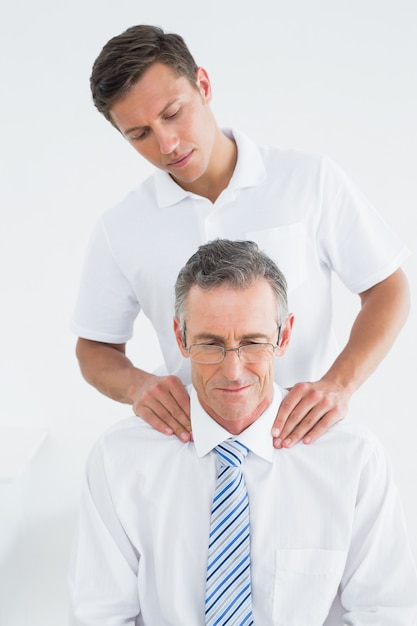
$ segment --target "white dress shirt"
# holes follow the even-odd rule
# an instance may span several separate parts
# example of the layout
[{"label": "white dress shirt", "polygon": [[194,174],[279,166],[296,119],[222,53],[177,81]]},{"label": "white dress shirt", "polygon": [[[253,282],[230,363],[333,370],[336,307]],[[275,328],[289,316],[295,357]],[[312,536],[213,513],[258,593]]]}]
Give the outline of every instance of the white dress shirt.
[{"label": "white dress shirt", "polygon": [[[255,626],[363,626],[414,626],[417,622],[417,578],[405,532],[401,508],[388,460],[378,441],[367,430],[349,421],[336,425],[310,447],[300,443],[289,449],[274,450],[269,433],[283,393],[276,387],[272,404],[253,425],[236,438],[251,449],[243,465],[250,505],[253,612]],[[203,626],[207,553],[211,505],[217,473],[217,455],[212,449],[231,435],[201,409],[195,391],[191,389],[191,413],[194,441],[184,445],[175,436],[165,437],[136,417],[118,422],[100,437],[89,458],[79,523],[70,572],[71,597],[78,624],[93,626]]]},{"label": "white dress shirt", "polygon": [[242,133],[232,131],[238,149],[237,164],[229,184],[213,204],[210,200],[184,190],[165,172],[158,170],[119,204],[104,213],[93,233],[86,257],[72,328],[78,336],[97,341],[123,344],[132,337],[135,319],[141,310],[151,322],[157,334],[167,371],[180,376],[185,385],[190,383],[189,359],[181,357],[172,328],[174,309],[174,284],[180,269],[201,244],[216,238],[253,240],[276,262],[288,281],[289,310],[295,314],[296,320],[289,349],[276,365],[276,382],[284,388],[299,382],[319,379],[330,366],[339,352],[333,331],[332,276],[334,272],[353,293],[362,292],[389,276],[400,266],[408,255],[408,250],[339,167],[325,155],[257,146]]}]

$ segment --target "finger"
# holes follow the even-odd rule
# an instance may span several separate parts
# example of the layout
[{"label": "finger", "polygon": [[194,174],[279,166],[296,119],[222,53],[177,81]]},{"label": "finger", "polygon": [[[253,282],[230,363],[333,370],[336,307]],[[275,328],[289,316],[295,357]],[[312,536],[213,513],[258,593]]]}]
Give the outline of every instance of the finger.
[{"label": "finger", "polygon": [[[191,428],[189,417],[171,394],[166,389],[162,384],[159,388],[157,384],[146,392],[134,403],[133,407],[136,414],[143,419],[153,427],[167,435],[175,434],[184,441],[188,441]],[[189,399],[186,395],[187,410],[189,411]]]},{"label": "finger", "polygon": [[310,432],[317,423],[323,418],[323,414],[316,410],[309,413],[292,428],[288,421],[280,437],[281,441],[282,447],[288,448],[290,447],[299,441]]},{"label": "finger", "polygon": [[[311,385],[308,383],[299,383],[292,387],[282,401],[276,418],[272,428],[272,434],[274,438],[282,435],[283,428],[290,416],[292,416],[291,428],[286,430],[287,436],[297,423],[294,411],[297,406],[310,389]],[[299,418],[302,419],[302,414]]]},{"label": "finger", "polygon": [[190,421],[187,415],[170,394],[165,394],[162,396],[145,394],[137,404],[138,414],[146,420],[146,416],[150,413],[152,413],[173,429],[179,426],[187,430],[191,429]]},{"label": "finger", "polygon": [[188,394],[184,385],[178,377],[174,376],[168,376],[166,379],[169,391],[172,396],[178,405],[187,416],[188,418],[190,415],[190,399]]},{"label": "finger", "polygon": [[304,444],[310,444],[317,440],[320,437],[336,423],[342,419],[342,416],[336,411],[331,411],[319,421],[316,424],[302,439]]},{"label": "finger", "polygon": [[133,407],[135,415],[147,423],[153,428],[159,432],[168,436],[173,435],[174,431],[165,421],[161,419],[152,411],[149,408],[137,405]]},{"label": "finger", "polygon": [[301,440],[306,444],[311,443],[327,431],[332,426],[342,418],[336,408],[323,413],[316,408],[316,410],[311,411],[285,439],[282,439],[282,447],[287,448],[291,447]]},{"label": "finger", "polygon": [[177,403],[176,399],[171,396],[169,397],[165,397],[159,402],[159,406],[156,408],[156,412],[159,417],[164,420],[175,430],[179,427],[188,431],[191,431],[191,423],[188,415],[181,406]]},{"label": "finger", "polygon": [[191,440],[190,426],[184,426],[175,419],[172,416],[162,405],[158,406],[158,412],[147,406],[141,404],[136,407],[135,412],[137,415],[151,426],[163,434],[167,435],[171,435],[175,434],[181,441],[186,442]]},{"label": "finger", "polygon": [[155,396],[160,402],[170,413],[173,418],[184,428],[188,431],[191,431],[190,414],[190,399],[185,387],[179,378],[175,376],[168,376],[165,380],[169,394],[167,396],[165,386],[161,384],[161,388],[157,387],[155,392]]},{"label": "finger", "polygon": [[333,407],[326,398],[323,400],[320,394],[314,391],[310,391],[310,393],[299,402],[287,419],[281,430],[279,438],[283,443],[289,436],[293,434],[297,427],[304,430],[304,434],[311,428],[312,428],[317,421],[322,418],[325,413]]},{"label": "finger", "polygon": [[[179,401],[163,383],[154,386],[144,393],[136,405],[138,415],[142,416],[140,411],[144,409],[148,409],[155,413],[156,416],[164,421],[171,427],[175,429],[179,426],[188,431],[192,430],[189,417],[189,397],[184,388],[181,389],[184,395],[178,394]],[[178,390],[173,391],[178,392]]]}]

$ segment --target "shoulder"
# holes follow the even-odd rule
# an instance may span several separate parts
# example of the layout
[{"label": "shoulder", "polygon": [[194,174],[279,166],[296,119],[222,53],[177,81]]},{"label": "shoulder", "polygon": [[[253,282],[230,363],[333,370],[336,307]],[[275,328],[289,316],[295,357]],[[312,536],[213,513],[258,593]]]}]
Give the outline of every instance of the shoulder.
[{"label": "shoulder", "polygon": [[117,257],[120,252],[128,254],[132,247],[127,243],[137,241],[138,234],[140,234],[143,223],[152,225],[154,221],[152,217],[154,215],[157,204],[154,180],[155,174],[152,174],[137,187],[129,192],[121,201],[105,210],[99,218],[93,231],[93,240],[104,242],[105,247],[109,246]]},{"label": "shoulder", "polygon": [[131,417],[119,420],[102,433],[97,442],[100,447],[108,452],[128,451],[131,446],[137,447],[139,445],[142,447],[164,441],[167,437],[163,435],[149,425],[139,417],[132,415]]},{"label": "shoulder", "polygon": [[295,456],[297,463],[316,463],[322,467],[328,467],[329,471],[336,470],[340,470],[345,466],[360,470],[374,453],[383,451],[383,447],[377,437],[364,426],[350,419],[346,418],[333,426],[313,443],[307,446],[300,442],[287,451]]},{"label": "shoulder", "polygon": [[259,153],[267,170],[281,171],[284,174],[293,174],[312,176],[314,177],[327,175],[345,178],[345,174],[341,167],[326,153],[318,151],[313,151],[291,148],[285,148],[263,144],[256,144],[242,133],[234,129],[232,130],[238,145],[238,148],[245,159],[252,159],[255,152]]},{"label": "shoulder", "polygon": [[175,454],[175,449],[181,447],[181,442],[174,436],[169,437],[158,432],[137,416],[133,416],[117,422],[104,431],[93,446],[89,456],[88,466],[98,462],[104,466],[106,473],[118,472],[123,467],[129,468],[129,472],[134,472],[138,468],[145,465],[147,459],[155,461],[155,452],[163,464],[165,458]]},{"label": "shoulder", "polygon": [[336,424],[323,435],[318,441],[319,443],[323,439],[323,445],[331,446],[340,452],[343,457],[349,457],[353,460],[361,460],[364,465],[370,458],[375,453],[386,455],[382,444],[378,437],[365,426],[352,419],[348,418]]},{"label": "shoulder", "polygon": [[293,179],[301,179],[305,181],[311,180],[315,182],[326,179],[329,176],[338,176],[343,172],[334,161],[328,155],[324,153],[269,146],[260,146],[259,148],[267,173],[275,172],[279,174],[290,181]]},{"label": "shoulder", "polygon": [[135,188],[130,191],[121,201],[107,209],[102,215],[102,222],[107,225],[112,227],[123,222],[129,224],[129,221],[136,218],[139,210],[148,209],[154,209],[156,204],[155,183],[155,173],[144,180]]},{"label": "shoulder", "polygon": [[265,165],[273,166],[279,164],[281,167],[291,169],[298,167],[311,169],[318,168],[328,159],[327,155],[323,153],[289,148],[284,148],[267,144],[258,144],[243,133],[236,129],[223,129],[226,134],[233,136],[237,144],[239,156],[245,160],[252,162],[257,155],[260,155]]}]

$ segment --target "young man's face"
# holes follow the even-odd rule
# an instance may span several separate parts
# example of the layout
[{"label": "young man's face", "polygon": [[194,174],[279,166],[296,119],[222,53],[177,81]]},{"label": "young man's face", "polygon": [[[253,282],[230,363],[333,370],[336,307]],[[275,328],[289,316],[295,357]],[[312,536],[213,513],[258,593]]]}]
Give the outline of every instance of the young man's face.
[{"label": "young man's face", "polygon": [[[186,337],[187,347],[193,344],[214,344],[226,347],[239,347],[249,343],[269,342],[276,346],[278,337],[277,302],[271,287],[265,279],[261,279],[247,289],[234,289],[227,286],[223,286],[207,291],[193,285],[188,295],[186,305]],[[274,370],[274,356],[260,363],[244,363],[235,352],[227,352],[222,362],[217,364],[204,364],[192,362],[192,381],[202,406],[212,417],[233,434],[238,434],[256,420],[272,401]],[[285,352],[289,339],[292,323],[292,315],[283,325],[280,346],[274,353],[280,356]],[[188,353],[184,348],[182,341],[182,331],[178,318],[174,322],[177,341],[183,356],[188,357]]]},{"label": "young man's face", "polygon": [[196,76],[197,85],[193,86],[187,78],[177,76],[166,64],[154,63],[124,97],[113,105],[110,114],[113,122],[116,126],[138,152],[153,165],[169,173],[182,187],[187,188],[187,183],[193,183],[206,173],[209,163],[215,139],[216,125],[209,106],[211,95],[210,83],[206,71],[199,67]]}]

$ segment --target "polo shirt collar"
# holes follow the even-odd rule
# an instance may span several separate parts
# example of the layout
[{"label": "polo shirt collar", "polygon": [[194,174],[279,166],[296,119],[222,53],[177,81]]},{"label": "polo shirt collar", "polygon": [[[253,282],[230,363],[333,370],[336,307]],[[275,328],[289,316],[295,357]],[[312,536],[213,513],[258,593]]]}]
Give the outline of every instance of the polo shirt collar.
[{"label": "polo shirt collar", "polygon": [[254,423],[237,436],[233,435],[208,415],[199,402],[195,389],[191,385],[189,389],[191,406],[191,421],[194,443],[198,457],[203,457],[219,444],[228,439],[237,439],[246,446],[254,453],[267,461],[272,462],[274,449],[272,440],[271,431],[280,404],[285,394],[284,390],[274,384],[274,392],[272,401],[269,406]]},{"label": "polo shirt collar", "polygon": [[[224,134],[235,139],[237,145],[238,155],[236,166],[233,174],[227,189],[232,192],[240,188],[249,187],[259,184],[266,178],[266,172],[262,156],[257,145],[241,132],[229,129],[223,129]],[[158,207],[161,208],[172,206],[180,202],[187,197],[200,197],[192,193],[185,190],[176,183],[167,172],[157,169],[154,173],[155,190]]]}]

